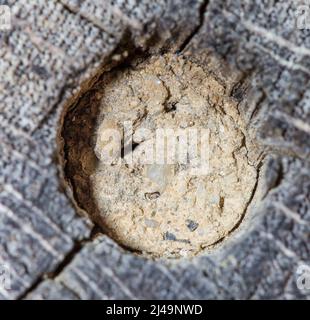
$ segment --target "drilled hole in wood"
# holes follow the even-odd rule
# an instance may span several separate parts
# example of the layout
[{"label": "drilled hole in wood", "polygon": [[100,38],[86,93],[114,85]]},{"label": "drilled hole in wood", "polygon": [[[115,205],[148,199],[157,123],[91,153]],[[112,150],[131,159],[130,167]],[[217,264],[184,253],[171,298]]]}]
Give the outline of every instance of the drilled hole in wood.
[{"label": "drilled hole in wood", "polygon": [[154,257],[188,257],[193,256],[221,241],[240,223],[251,200],[257,181],[258,150],[247,134],[244,122],[237,108],[237,100],[227,95],[223,85],[201,67],[183,57],[171,54],[155,56],[137,64],[116,69],[108,73],[95,84],[65,116],[62,132],[65,155],[65,174],[72,187],[76,201],[106,233],[126,248]]}]

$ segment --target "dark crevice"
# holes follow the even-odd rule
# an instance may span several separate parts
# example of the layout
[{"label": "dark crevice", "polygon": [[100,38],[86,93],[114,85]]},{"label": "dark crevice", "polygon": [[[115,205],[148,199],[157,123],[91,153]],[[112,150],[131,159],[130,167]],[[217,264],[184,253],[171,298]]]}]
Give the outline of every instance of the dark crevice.
[{"label": "dark crevice", "polygon": [[222,196],[221,195],[220,200],[219,206],[221,211],[223,211],[225,200],[226,199]]},{"label": "dark crevice", "polygon": [[73,246],[73,247],[66,255],[56,268],[52,272],[44,273],[39,277],[36,280],[32,285],[19,296],[18,296],[16,300],[23,300],[27,298],[27,296],[37,289],[40,285],[42,283],[46,280],[53,280],[62,273],[67,266],[71,264],[74,259],[81,251],[87,243],[91,243],[96,236],[102,235],[101,228],[95,225],[92,230],[89,237],[80,241],[76,241]]},{"label": "dark crevice", "polygon": [[254,69],[251,69],[246,72],[242,72],[242,73],[238,80],[230,89],[229,96],[230,96],[236,100],[239,103],[243,101],[247,92],[248,92],[250,80],[251,76],[253,75]]},{"label": "dark crevice", "polygon": [[17,300],[23,300],[27,298],[28,294],[29,294],[35,290],[45,279],[44,274],[42,275],[36,279],[36,281],[26,290],[20,295],[15,299]]},{"label": "dark crevice", "polygon": [[263,91],[261,91],[261,95],[257,102],[256,101],[255,106],[252,111],[250,116],[249,117],[249,123],[256,117],[257,117],[261,110],[260,106],[263,104],[267,97],[265,92]]},{"label": "dark crevice", "polygon": [[131,145],[129,144],[125,146],[124,145],[121,149],[121,158],[124,159],[128,154],[133,153],[135,149],[139,146],[139,143],[133,142],[132,141]]},{"label": "dark crevice", "polygon": [[199,31],[203,25],[205,16],[205,14],[209,1],[210,0],[204,0],[201,5],[199,11],[199,22],[196,28],[191,33],[184,41],[180,46],[176,53],[180,53],[184,51],[184,50],[194,37]]},{"label": "dark crevice", "polygon": [[74,289],[70,287],[63,281],[59,281],[60,284],[67,290],[78,300],[82,300],[82,299],[78,293],[79,292],[74,291]]},{"label": "dark crevice", "polygon": [[65,256],[63,260],[58,266],[52,273],[47,274],[47,278],[50,279],[54,279],[70,264],[78,253],[82,250],[83,246],[83,244],[79,242],[76,242],[73,247],[71,251]]},{"label": "dark crevice", "polygon": [[165,108],[165,112],[167,113],[176,111],[177,110],[176,105],[176,103],[169,103],[167,104],[166,104]]},{"label": "dark crevice", "polygon": [[277,179],[274,182],[274,183],[269,190],[270,192],[273,189],[277,188],[282,182],[284,178],[284,171],[283,166],[281,162],[279,162],[279,169],[277,173],[278,173]]},{"label": "dark crevice", "polygon": [[274,162],[269,164],[270,171],[269,176],[273,176],[271,174],[271,169],[274,173],[274,175],[271,179],[271,177],[268,178],[270,179],[269,183],[268,188],[265,193],[263,197],[264,198],[272,191],[277,188],[281,185],[284,179],[285,175],[283,165],[281,161],[282,160],[271,160]]}]

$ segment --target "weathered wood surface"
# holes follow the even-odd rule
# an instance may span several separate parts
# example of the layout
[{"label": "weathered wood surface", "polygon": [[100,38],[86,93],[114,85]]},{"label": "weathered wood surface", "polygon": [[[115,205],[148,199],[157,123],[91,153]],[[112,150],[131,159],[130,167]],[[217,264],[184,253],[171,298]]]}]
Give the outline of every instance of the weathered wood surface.
[{"label": "weathered wood surface", "polygon": [[[296,29],[296,1],[240,1],[218,0],[214,1],[144,0],[58,0],[47,1],[39,0],[0,1],[0,4],[8,4],[12,9],[13,16],[12,31],[0,33],[0,170],[0,261],[9,266],[12,274],[12,290],[0,290],[0,299],[34,298],[55,299],[159,298],[163,299],[202,298],[249,299],[269,298],[286,299],[310,297],[310,293],[300,291],[296,286],[296,269],[299,264],[310,264],[309,224],[310,220],[310,90],[308,85],[310,70],[310,31]],[[208,48],[242,73],[242,79],[250,79],[250,103],[240,104],[261,141],[275,151],[276,155],[267,161],[260,172],[262,189],[265,193],[263,205],[249,214],[240,231],[218,249],[189,261],[165,262],[146,260],[126,252],[104,235],[94,237],[95,231],[91,222],[78,216],[60,187],[56,161],[56,133],[60,114],[65,102],[83,80],[87,79],[124,39],[130,36],[135,46],[148,46],[147,38],[157,49],[162,47],[183,48],[188,52]],[[242,95],[242,86],[235,91]]]}]

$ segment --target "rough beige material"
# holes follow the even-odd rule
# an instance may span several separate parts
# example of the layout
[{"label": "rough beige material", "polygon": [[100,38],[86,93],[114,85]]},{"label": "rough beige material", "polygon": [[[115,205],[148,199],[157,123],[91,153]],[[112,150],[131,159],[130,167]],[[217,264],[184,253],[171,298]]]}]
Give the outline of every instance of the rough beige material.
[{"label": "rough beige material", "polygon": [[[95,152],[99,162],[91,176],[94,197],[104,225],[112,237],[127,247],[154,256],[192,256],[222,239],[237,225],[242,218],[252,195],[257,178],[256,161],[248,158],[248,146],[256,153],[254,148],[246,139],[246,135],[242,120],[238,112],[236,103],[232,98],[224,96],[224,87],[201,67],[176,55],[169,54],[151,59],[134,67],[118,71],[113,80],[105,85],[101,102],[97,125]],[[132,124],[133,148],[128,148],[131,142],[128,134],[129,124]],[[81,159],[86,167],[90,164],[87,156]],[[121,150],[120,145],[121,140],[126,150]],[[115,130],[114,137],[111,130]]]},{"label": "rough beige material", "polygon": [[[2,77],[0,136],[0,204],[0,259],[12,272],[11,290],[0,291],[0,299],[32,298],[49,299],[303,299],[310,298],[309,290],[301,290],[297,271],[301,263],[309,265],[310,179],[310,132],[306,125],[310,120],[309,52],[310,46],[310,30],[296,28],[296,17],[299,1],[286,0],[274,1],[181,0],[111,0],[107,1],[97,0],[0,0],[0,4],[12,5],[12,31],[1,33],[0,73]],[[55,161],[56,151],[56,134],[59,116],[72,90],[83,96],[80,103],[76,103],[64,125],[66,144],[61,150],[78,152],[70,145],[73,134],[83,148],[88,144],[85,126],[78,120],[90,115],[89,111],[95,103],[92,95],[98,88],[92,87],[85,95],[78,90],[82,80],[88,78],[99,65],[105,64],[123,39],[129,44],[140,43],[137,38],[154,39],[157,34],[161,39],[154,44],[161,51],[171,45],[182,52],[189,51],[200,56],[200,50],[210,50],[222,59],[217,63],[222,66],[228,64],[243,74],[231,88],[231,95],[240,101],[238,108],[247,121],[248,127],[256,130],[261,143],[276,155],[271,159],[265,158],[258,170],[259,182],[265,190],[261,208],[257,211],[248,207],[246,216],[236,231],[218,247],[191,260],[183,259],[176,262],[147,260],[122,249],[107,236],[93,237],[101,232],[96,226],[89,236],[90,230],[73,209],[59,184]],[[79,203],[82,195],[90,199],[88,185],[79,183],[73,190]],[[76,166],[75,177],[69,180],[76,183],[91,167],[83,169]],[[67,153],[66,177],[71,177],[72,157]],[[222,74],[217,67],[213,73],[217,78],[226,78],[226,69]],[[78,130],[72,130],[72,120],[75,115]],[[154,52],[154,45],[146,45],[144,50]],[[140,24],[139,31],[134,26],[136,20]]]}]

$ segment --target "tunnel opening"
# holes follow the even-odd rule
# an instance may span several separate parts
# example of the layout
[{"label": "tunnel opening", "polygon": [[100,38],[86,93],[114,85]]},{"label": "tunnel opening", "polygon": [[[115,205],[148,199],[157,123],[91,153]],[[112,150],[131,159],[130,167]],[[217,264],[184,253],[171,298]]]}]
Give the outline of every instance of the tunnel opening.
[{"label": "tunnel opening", "polygon": [[168,53],[130,61],[107,72],[65,112],[61,134],[63,141],[64,175],[72,190],[76,202],[104,232],[125,248],[152,258],[168,258],[191,257],[215,246],[229,236],[242,222],[257,186],[258,172],[262,152],[252,135],[238,107],[244,96],[236,85],[228,93],[227,86],[216,75],[217,71],[207,68],[184,55]]}]

